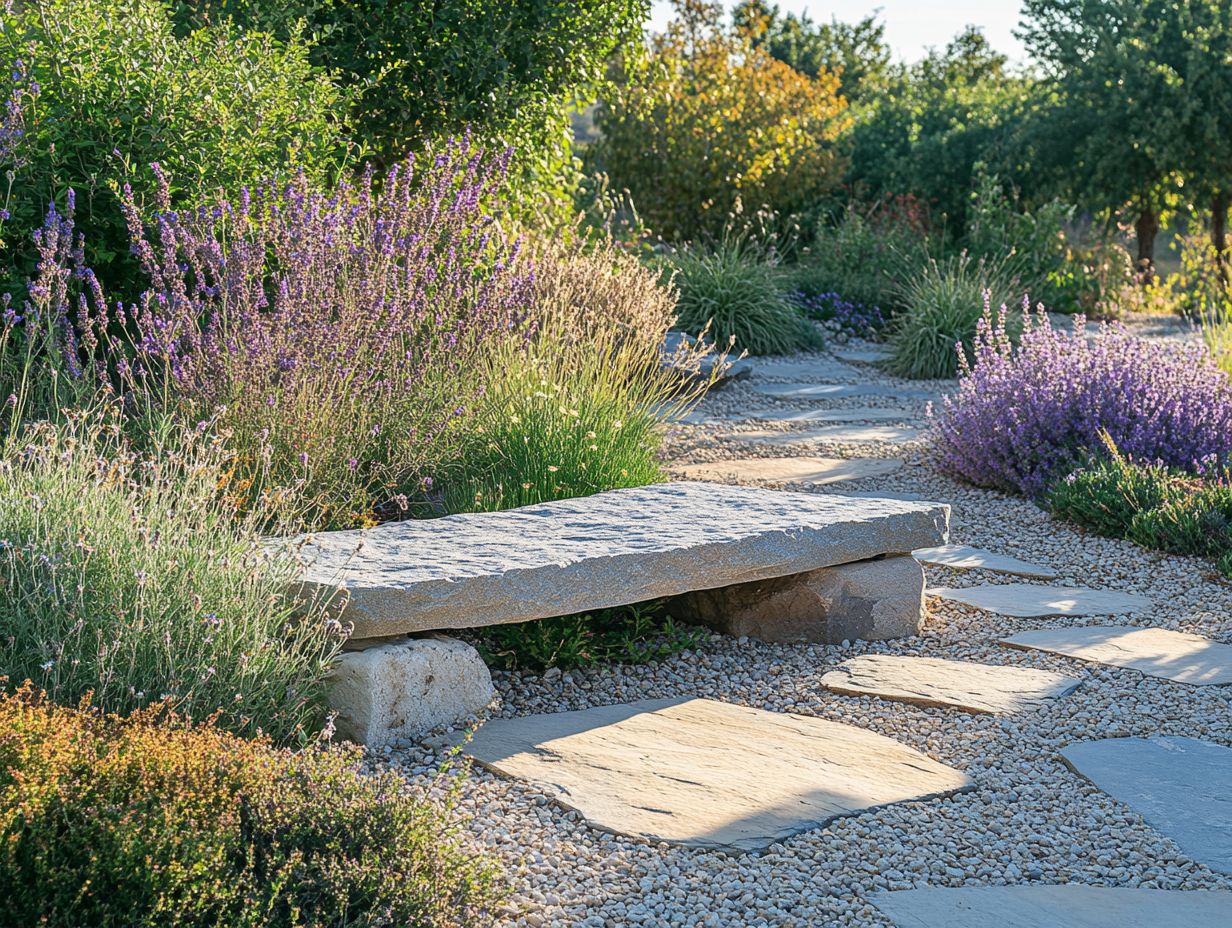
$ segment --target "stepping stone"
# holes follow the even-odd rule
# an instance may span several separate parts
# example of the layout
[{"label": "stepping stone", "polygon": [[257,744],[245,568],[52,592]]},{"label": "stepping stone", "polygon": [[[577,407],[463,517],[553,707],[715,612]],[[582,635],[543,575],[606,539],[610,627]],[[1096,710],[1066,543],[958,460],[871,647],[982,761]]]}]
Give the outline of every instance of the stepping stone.
[{"label": "stepping stone", "polygon": [[753,384],[752,389],[762,394],[789,399],[834,398],[861,396],[890,396],[938,400],[937,394],[915,389],[868,383],[846,384],[772,383],[770,384]]},{"label": "stepping stone", "polygon": [[792,444],[816,440],[826,440],[838,442],[854,442],[877,441],[900,443],[916,439],[920,434],[919,430],[901,427],[867,425],[865,426],[837,426],[793,432],[788,432],[765,430],[753,430],[729,434],[728,438],[762,444]]},{"label": "stepping stone", "polygon": [[904,463],[897,459],[873,459],[869,458],[843,459],[820,457],[787,457],[742,459],[676,466],[674,470],[691,479],[754,481],[776,484],[801,484],[822,485],[888,475],[900,469]]},{"label": "stepping stone", "polygon": [[849,365],[828,357],[795,359],[791,358],[767,359],[760,359],[756,368],[756,377],[777,378],[820,379],[827,380],[839,377],[858,374],[857,370]]},{"label": "stepping stone", "polygon": [[936,588],[928,590],[929,594],[947,600],[959,602],[1005,616],[1020,617],[1076,616],[1135,613],[1149,608],[1154,604],[1147,597],[1136,594],[1076,587],[1056,587],[1014,583],[966,588]]},{"label": "stepping stone", "polygon": [[1001,644],[1014,648],[1039,650],[1106,665],[1135,670],[1151,676],[1193,685],[1232,685],[1232,645],[1221,644],[1199,636],[1166,629],[1113,626],[1089,626],[1077,628],[1057,628],[1028,631],[1001,640]]},{"label": "stepping stone", "polygon": [[1188,737],[1160,737],[1148,738],[1117,738],[1071,744],[1060,752],[1064,760],[1074,770],[1114,798],[1132,808],[1152,826],[1173,840],[1188,856],[1214,870],[1232,875],[1232,749]]},{"label": "stepping stone", "polygon": [[764,409],[747,413],[746,418],[789,422],[808,421],[842,422],[887,421],[901,422],[918,420],[920,415],[909,410],[879,407],[858,407],[845,409],[818,409],[792,412],[780,409]]},{"label": "stepping stone", "polygon": [[886,736],[829,720],[771,712],[703,699],[666,699],[486,722],[462,749],[485,767],[553,792],[564,807],[578,811],[591,825],[601,830],[693,847],[757,852],[800,832],[819,827],[834,818],[892,803],[944,796],[972,787],[972,781],[964,774]]},{"label": "stepping stone", "polygon": [[1085,928],[1225,928],[1232,923],[1232,893],[1216,891],[1183,891],[1070,884],[1060,885],[971,886],[958,888],[928,887],[896,892],[878,892],[869,896],[872,902],[900,928]]},{"label": "stepping stone", "polygon": [[889,351],[879,348],[864,349],[858,348],[834,348],[831,353],[836,357],[845,362],[860,363],[874,363],[888,359],[890,355]]},{"label": "stepping stone", "polygon": [[863,655],[844,662],[821,678],[822,684],[833,691],[851,695],[868,695],[925,706],[952,707],[976,713],[1011,713],[1059,699],[1075,689],[1081,681],[1060,674],[1029,668],[993,665],[923,657],[884,655]]},{"label": "stepping stone", "polygon": [[943,542],[947,531],[948,508],[938,504],[850,498],[693,482],[679,482],[612,491],[505,511],[386,523],[370,529],[314,533],[296,541],[303,571],[292,592],[304,598],[345,592],[339,620],[354,624],[354,639],[516,622],[572,614],[812,571]]},{"label": "stepping stone", "polygon": [[1014,558],[964,545],[952,544],[922,549],[912,552],[914,557],[922,563],[934,566],[942,566],[959,569],[981,569],[1004,574],[1043,579],[1055,579],[1058,575],[1047,568]]}]

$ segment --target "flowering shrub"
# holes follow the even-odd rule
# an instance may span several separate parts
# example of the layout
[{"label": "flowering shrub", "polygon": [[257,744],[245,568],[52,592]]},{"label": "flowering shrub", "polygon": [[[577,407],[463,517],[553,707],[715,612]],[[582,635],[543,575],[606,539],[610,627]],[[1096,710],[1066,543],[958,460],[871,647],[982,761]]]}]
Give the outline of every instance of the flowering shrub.
[{"label": "flowering shrub", "polygon": [[790,293],[788,298],[802,309],[806,316],[821,322],[840,333],[853,337],[870,339],[879,338],[888,322],[878,306],[860,303],[845,299],[836,292],[828,292],[811,295],[801,291]]},{"label": "flowering shrub", "polygon": [[998,320],[987,314],[980,323],[971,362],[961,359],[962,379],[957,394],[947,398],[938,418],[937,441],[942,466],[975,484],[1034,495],[1104,447],[1103,434],[1127,457],[1192,471],[1213,454],[1218,459],[1232,452],[1232,380],[1215,366],[1205,348],[1199,345],[1163,344],[1135,338],[1118,325],[1104,325],[1093,338],[1086,337],[1084,317],[1076,316],[1072,335],[1053,329],[1043,314],[1028,320],[1016,351],[1002,315]]},{"label": "flowering shrub", "polygon": [[261,729],[279,741],[295,740],[319,730],[324,718],[323,682],[338,641],[329,634],[319,607],[298,615],[282,594],[298,570],[289,553],[264,552],[254,529],[261,513],[239,520],[216,493],[226,479],[228,454],[205,432],[168,438],[147,454],[134,453],[122,438],[119,417],[92,411],[75,415],[59,425],[44,423],[20,430],[0,441],[0,676],[16,682],[29,679],[56,701],[74,703],[88,693],[107,711],[127,711],[164,698],[186,717],[201,720],[215,715],[227,729],[250,734]]},{"label": "flowering shrub", "polygon": [[333,928],[387,925],[452,928],[490,923],[493,880],[490,864],[465,852],[449,802],[436,802],[392,775],[364,776],[358,750],[319,746],[299,752],[276,750],[266,741],[237,738],[208,725],[191,726],[157,706],[128,718],[50,706],[24,690],[0,698],[0,885],[7,924],[73,928],[84,925],[141,928]]},{"label": "flowering shrub", "polygon": [[299,487],[306,523],[315,528],[364,523],[391,500],[416,495],[452,455],[449,442],[485,387],[475,376],[476,361],[491,340],[511,337],[530,304],[530,273],[515,267],[518,246],[505,243],[489,214],[504,172],[504,159],[486,159],[464,141],[393,167],[379,186],[371,173],[330,193],[317,192],[302,174],[285,185],[267,184],[232,201],[184,212],[172,209],[163,186],[151,229],[130,197],[126,207],[135,251],[150,285],[134,306],[108,313],[95,287],[91,313],[79,322],[85,353],[99,355],[124,384],[133,403],[203,421],[221,410],[221,425],[230,429],[238,461],[228,488],[242,508],[268,487]]}]

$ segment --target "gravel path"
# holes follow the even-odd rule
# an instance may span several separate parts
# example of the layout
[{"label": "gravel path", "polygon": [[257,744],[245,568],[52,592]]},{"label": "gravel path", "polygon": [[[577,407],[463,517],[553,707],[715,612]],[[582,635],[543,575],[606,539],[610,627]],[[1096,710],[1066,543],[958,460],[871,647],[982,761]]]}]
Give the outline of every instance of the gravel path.
[{"label": "gravel path", "polygon": [[[1232,878],[1187,859],[1174,843],[1060,763],[1057,751],[1074,741],[1123,735],[1185,734],[1232,747],[1231,687],[1188,687],[1125,670],[998,646],[996,638],[1029,629],[1059,625],[1136,624],[1177,629],[1232,643],[1232,585],[1217,579],[1206,561],[1153,554],[1126,542],[1083,535],[1025,501],[960,485],[932,469],[924,439],[901,446],[881,443],[757,445],[739,441],[740,431],[763,429],[806,430],[809,423],[728,422],[678,427],[669,441],[670,461],[688,463],[754,456],[902,457],[908,466],[887,477],[816,488],[815,492],[912,494],[954,504],[953,540],[1043,564],[1059,573],[1055,583],[1144,593],[1160,605],[1148,614],[1108,618],[1010,619],[931,598],[925,632],[918,638],[853,646],[776,645],[712,635],[701,647],[652,666],[596,668],[546,676],[496,673],[500,716],[575,709],[651,697],[698,696],[837,720],[888,735],[974,777],[977,789],[945,800],[901,804],[842,819],[774,846],[760,858],[684,849],[596,832],[533,788],[477,769],[462,785],[460,803],[476,843],[494,853],[506,869],[511,894],[496,923],[502,926],[891,926],[867,900],[875,890],[1040,882],[1182,889],[1232,889]],[[846,657],[863,653],[916,655],[1048,669],[1080,678],[1084,685],[1063,700],[1015,715],[995,717],[831,693],[820,678]],[[908,405],[912,415],[901,424],[925,425],[924,405],[883,397],[783,402],[751,391],[751,382],[732,384],[708,397],[701,412],[716,416],[774,407],[786,410]],[[423,746],[409,744],[386,754],[385,762],[419,778],[428,775],[441,759]],[[1022,581],[1002,574],[927,567],[932,587]],[[868,366],[852,366],[845,382],[899,383]],[[749,771],[748,789],[757,790],[757,771]],[[953,384],[909,384],[944,390]]]}]

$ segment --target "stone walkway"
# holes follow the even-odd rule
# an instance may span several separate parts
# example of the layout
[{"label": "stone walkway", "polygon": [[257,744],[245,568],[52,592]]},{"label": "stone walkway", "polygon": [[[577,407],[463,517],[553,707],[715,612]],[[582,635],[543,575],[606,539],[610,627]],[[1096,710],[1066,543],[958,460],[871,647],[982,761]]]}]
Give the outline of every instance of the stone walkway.
[{"label": "stone walkway", "polygon": [[[815,422],[898,425],[924,431],[927,401],[953,385],[897,382],[870,366],[821,355],[774,362],[707,398],[694,425],[680,425],[671,440],[671,465],[677,473],[826,494],[940,500],[956,508],[950,547],[915,552],[936,592],[921,636],[875,643],[781,644],[711,635],[694,649],[653,665],[494,675],[501,702],[471,748],[499,774],[479,769],[462,785],[460,807],[473,816],[472,840],[497,854],[508,871],[512,897],[496,921],[503,926],[696,926],[904,928],[1053,928],[1205,928],[1232,923],[1232,878],[1224,865],[1227,785],[1211,774],[1208,750],[1232,749],[1232,658],[1232,586],[1213,580],[1207,562],[1154,555],[1126,542],[1081,534],[1025,501],[966,487],[933,470],[923,436],[898,442],[817,436],[764,443],[767,456],[747,457],[763,433],[804,435]],[[924,755],[930,771],[967,777],[970,788],[879,804],[860,798],[876,789],[876,764],[847,765],[841,816],[834,819],[775,797],[784,768],[771,768],[778,728],[806,719],[834,724]],[[659,719],[650,743],[622,734],[620,755],[639,771],[680,771],[672,787],[623,795],[627,807],[593,828],[581,800],[598,785],[628,788],[630,778],[565,777],[555,739],[533,729],[556,712],[620,715],[647,699],[709,706],[729,729],[699,758],[686,758],[697,725]],[[703,793],[712,774],[734,792],[706,805],[711,836],[739,824],[758,803],[814,824],[751,854],[690,844],[636,822],[670,817],[665,797]],[[1161,760],[1118,765],[1140,782],[1114,782],[1103,776],[1102,744],[1124,750],[1140,740]],[[389,763],[414,776],[428,776],[443,755],[419,742],[393,751]],[[1197,809],[1211,832],[1199,843],[1175,813],[1182,803]],[[613,723],[589,724],[576,737],[605,739]],[[738,782],[714,771],[744,769]]]}]

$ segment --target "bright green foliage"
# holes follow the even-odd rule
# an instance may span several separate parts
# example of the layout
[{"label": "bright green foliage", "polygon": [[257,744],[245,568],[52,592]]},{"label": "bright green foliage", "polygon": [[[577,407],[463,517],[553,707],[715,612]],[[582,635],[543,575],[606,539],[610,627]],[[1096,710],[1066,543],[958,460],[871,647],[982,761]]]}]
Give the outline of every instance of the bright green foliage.
[{"label": "bright green foliage", "polygon": [[887,370],[898,376],[916,379],[951,378],[957,375],[959,346],[969,360],[973,360],[972,349],[980,322],[987,308],[1009,304],[1010,332],[1016,334],[1021,328],[1020,316],[1014,305],[1021,296],[1016,281],[1001,264],[973,258],[965,254],[944,261],[930,260],[923,270],[912,274],[903,281],[899,298],[905,308],[891,323],[890,345],[891,355],[886,364]]},{"label": "bright green foliage", "polygon": [[[319,732],[324,716],[324,677],[338,644],[318,606],[301,615],[284,596],[298,569],[288,552],[264,552],[256,528],[263,513],[240,519],[218,494],[228,492],[229,460],[223,448],[206,434],[174,435],[142,456],[131,451],[121,437],[119,417],[93,412],[77,415],[61,425],[43,423],[0,440],[0,675],[16,683],[28,679],[57,702],[73,704],[90,692],[96,705],[108,711],[129,711],[163,698],[189,719],[203,720],[217,713],[220,726],[246,735],[261,730],[283,743]],[[275,510],[283,501],[270,497],[264,503]]]},{"label": "bright green foliage", "polygon": [[1055,513],[1102,535],[1128,539],[1148,548],[1179,554],[1216,558],[1222,572],[1232,577],[1232,470],[1208,462],[1201,476],[1155,464],[1139,464],[1113,451],[1110,456],[1096,458],[1087,466],[1053,485],[1046,500]]},{"label": "bright green foliage", "polygon": [[683,249],[672,256],[673,281],[679,292],[679,328],[695,333],[708,326],[716,343],[755,355],[785,354],[820,344],[820,336],[782,292],[782,276],[778,268],[756,249],[728,236],[713,249],[695,247]]},{"label": "bright green foliage", "polygon": [[847,122],[836,76],[826,71],[811,79],[768,54],[748,33],[728,31],[721,26],[721,8],[696,0],[682,0],[677,4],[680,17],[664,36],[658,37],[647,73],[628,78],[621,93],[609,96],[597,119],[604,136],[590,149],[591,165],[606,172],[617,189],[628,189],[638,212],[656,234],[673,241],[717,239],[730,224],[733,212],[752,214],[764,208],[787,217],[810,208],[838,184],[845,166],[836,142]]},{"label": "bright green foliage", "polygon": [[447,786],[447,802],[434,801],[393,774],[364,775],[359,749],[316,746],[297,752],[275,750],[267,741],[238,738],[209,725],[190,726],[158,706],[127,718],[47,705],[25,690],[0,697],[0,884],[6,925],[42,925],[48,928],[260,928],[464,928],[491,923],[494,879],[490,863],[467,853]]},{"label": "bright green foliage", "polygon": [[[1,14],[0,60],[22,60],[39,91],[26,107],[24,142],[16,154],[25,161],[11,190],[11,223],[5,228],[18,278],[29,272],[33,261],[28,234],[39,225],[49,202],[64,204],[68,188],[77,190],[77,224],[85,236],[88,262],[106,282],[131,281],[130,241],[117,196],[121,184],[131,183],[140,203],[155,189],[150,164],[156,161],[172,180],[175,205],[198,205],[220,189],[235,193],[241,185],[289,170],[291,163],[316,177],[331,174],[348,155],[340,124],[348,100],[327,75],[311,65],[303,42],[294,33],[281,42],[264,34],[214,27],[176,38],[167,6],[157,0],[28,0],[15,13]],[[12,78],[7,64],[0,72],[0,86]]]},{"label": "bright green foliage", "polygon": [[534,671],[555,667],[565,670],[590,664],[645,663],[656,661],[698,644],[706,632],[676,625],[660,601],[602,610],[594,614],[561,617],[484,629],[479,649],[487,664],[504,669],[522,669]]},{"label": "bright green foliage", "polygon": [[592,98],[605,81],[607,63],[616,53],[635,53],[649,9],[649,0],[288,0],[274,4],[263,0],[177,0],[181,20],[192,22],[230,16],[240,25],[289,36],[303,20],[314,39],[313,63],[342,72],[362,90],[355,112],[356,128],[378,161],[388,165],[431,141],[473,129],[482,142],[515,148],[514,177],[523,209],[567,203],[577,173],[572,161],[567,106],[573,97]]}]

